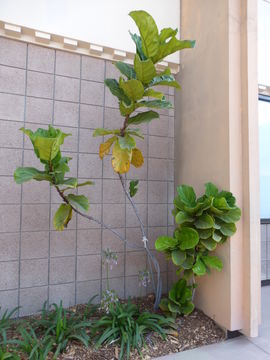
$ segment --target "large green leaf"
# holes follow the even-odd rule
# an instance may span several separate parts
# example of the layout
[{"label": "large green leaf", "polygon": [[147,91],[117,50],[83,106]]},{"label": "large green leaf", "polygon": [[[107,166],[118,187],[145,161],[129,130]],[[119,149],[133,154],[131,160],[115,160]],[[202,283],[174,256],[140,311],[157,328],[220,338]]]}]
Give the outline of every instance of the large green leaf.
[{"label": "large green leaf", "polygon": [[232,236],[236,231],[236,225],[233,223],[224,223],[220,224],[221,226],[220,231],[223,235],[228,236]]},{"label": "large green leaf", "polygon": [[156,76],[156,69],[151,59],[143,60],[141,60],[138,54],[135,55],[134,64],[134,68],[136,72],[137,76],[137,77],[142,83],[147,84]]},{"label": "large green leaf", "polygon": [[223,214],[216,215],[216,217],[227,223],[231,223],[239,221],[239,220],[241,216],[241,210],[238,208],[234,208],[236,209],[229,210],[228,212],[224,212]]},{"label": "large green leaf", "polygon": [[144,100],[137,103],[136,104],[137,109],[139,107],[157,108],[162,109],[170,109],[173,107],[171,103],[171,102],[164,100],[152,100],[146,101]]},{"label": "large green leaf", "polygon": [[144,54],[149,58],[153,57],[158,53],[159,49],[159,38],[158,29],[156,24],[152,16],[145,11],[141,10],[137,11],[133,11],[129,13],[129,14],[135,22],[140,32],[142,43],[142,49]]},{"label": "large green leaf", "polygon": [[176,250],[172,251],[172,260],[175,265],[179,266],[183,264],[186,259],[186,253],[183,251],[179,250]]},{"label": "large green leaf", "polygon": [[222,240],[222,236],[220,234],[219,235],[217,231],[214,231],[213,235],[212,236],[213,240],[217,242],[220,242]]},{"label": "large green leaf", "polygon": [[142,98],[144,93],[144,89],[143,85],[141,81],[134,79],[130,79],[132,80],[124,81],[120,81],[120,87],[121,87],[128,98],[134,101],[136,101]]},{"label": "large green leaf", "polygon": [[175,218],[175,222],[178,224],[182,224],[186,222],[191,222],[195,219],[193,218],[188,214],[182,211],[180,211],[176,214]]},{"label": "large green leaf", "polygon": [[188,315],[192,313],[195,307],[195,305],[190,301],[186,303],[184,303],[186,304],[181,307],[181,311],[184,315]]},{"label": "large green leaf", "polygon": [[124,104],[130,105],[131,103],[130,99],[126,96],[122,88],[120,87],[118,82],[114,79],[107,78],[104,82],[106,86],[110,89],[111,93],[119,99],[119,101],[122,101],[126,103]]},{"label": "large green leaf", "polygon": [[218,193],[218,189],[215,185],[210,182],[209,182],[205,184],[205,193],[207,196],[211,196],[216,197]]},{"label": "large green leaf", "polygon": [[138,137],[142,139],[144,139],[144,135],[143,137],[142,133],[140,129],[127,129],[125,132],[130,135],[132,135]]},{"label": "large green leaf", "polygon": [[219,198],[220,198],[224,197],[229,205],[231,207],[235,206],[236,200],[232,193],[227,191],[222,191],[216,196]]},{"label": "large green leaf", "polygon": [[209,214],[205,213],[204,213],[195,221],[194,225],[195,223],[196,228],[201,229],[209,229],[214,227],[214,220]]},{"label": "large green leaf", "polygon": [[187,283],[185,279],[181,279],[174,283],[170,291],[169,292],[169,299],[175,303],[176,304],[180,304],[180,301],[185,289],[187,285]]},{"label": "large green leaf", "polygon": [[147,58],[143,52],[142,47],[142,41],[141,37],[136,34],[133,34],[129,31],[130,34],[132,39],[134,42],[136,46],[136,52],[139,56],[141,60],[146,60]]},{"label": "large green leaf", "polygon": [[33,179],[39,181],[45,180],[46,181],[51,181],[52,179],[50,175],[43,171],[38,171],[40,170],[30,167],[20,167],[16,169],[14,173],[14,179],[17,184],[21,184],[25,182],[29,181]]},{"label": "large green leaf", "polygon": [[180,229],[176,234],[178,241],[179,239],[180,245],[180,249],[183,250],[192,249],[197,245],[199,241],[199,237],[198,232],[194,229],[187,227],[183,227],[185,228]]},{"label": "large green leaf", "polygon": [[68,188],[76,188],[78,184],[78,182],[77,178],[67,178],[69,179],[65,179],[61,184],[61,185],[65,185]]},{"label": "large green leaf", "polygon": [[222,198],[215,198],[213,202],[213,206],[218,209],[221,210],[230,210],[231,208],[229,204],[227,202],[225,197],[220,197]]},{"label": "large green leaf", "polygon": [[175,79],[173,75],[160,75],[155,77],[151,80],[151,81],[148,86],[150,87],[155,86],[162,85],[167,86],[174,87],[178,89],[180,89],[181,88],[177,81]]},{"label": "large green leaf", "polygon": [[169,38],[176,35],[178,33],[178,29],[167,28],[163,28],[160,32],[159,39],[160,39],[160,43],[163,43]]},{"label": "large green leaf", "polygon": [[153,111],[150,110],[145,112],[139,113],[138,114],[134,116],[129,118],[128,121],[128,125],[138,125],[142,123],[147,123],[154,119],[159,118],[159,114],[157,112]]},{"label": "large green leaf", "polygon": [[151,88],[147,89],[144,93],[144,97],[146,96],[154,98],[161,100],[165,100],[165,97],[163,93],[161,92],[155,91],[154,89]]},{"label": "large green leaf", "polygon": [[92,135],[93,137],[104,136],[112,134],[120,134],[120,130],[113,130],[102,128],[96,128]]},{"label": "large green leaf", "polygon": [[178,242],[177,239],[167,236],[162,236],[158,237],[155,243],[155,247],[157,251],[163,251],[175,248]]},{"label": "large green leaf", "polygon": [[213,230],[211,229],[199,229],[196,231],[198,231],[200,239],[207,239],[212,236]]},{"label": "large green leaf", "polygon": [[72,215],[72,209],[70,205],[66,204],[61,204],[56,212],[54,216],[53,222],[55,229],[61,231],[65,229],[63,228],[66,228],[68,224],[71,219]]},{"label": "large green leaf", "polygon": [[198,202],[200,205],[199,209],[196,213],[196,216],[201,216],[204,212],[206,210],[210,208],[212,204],[213,200],[213,198],[212,197],[204,199],[201,203],[201,200],[198,200]]},{"label": "large green leaf", "polygon": [[179,40],[174,36],[172,36],[170,40],[165,42],[165,41],[161,43],[159,49],[158,53],[154,56],[153,61],[155,63],[163,59],[167,56],[177,51],[188,48],[194,48],[195,44],[195,41],[185,40]]},{"label": "large green leaf", "polygon": [[200,242],[204,245],[207,250],[211,251],[215,250],[217,246],[217,242],[215,241],[211,238],[209,239],[201,239]]},{"label": "large green leaf", "polygon": [[89,202],[87,198],[83,195],[79,195],[69,194],[67,197],[67,198],[71,205],[77,208],[82,211],[88,211],[89,207]]},{"label": "large green leaf", "polygon": [[125,134],[123,137],[121,136],[118,137],[118,142],[120,146],[121,149],[126,149],[131,150],[136,147],[136,143],[133,137],[132,138],[129,134]]},{"label": "large green leaf", "polygon": [[139,180],[131,180],[129,186],[129,193],[131,197],[134,197],[136,194],[138,190],[138,188]]},{"label": "large green leaf", "polygon": [[206,255],[207,256],[202,256],[202,259],[206,266],[208,266],[210,268],[217,269],[215,270],[221,271],[223,267],[223,263],[222,262],[218,257],[214,256]]},{"label": "large green leaf", "polygon": [[206,272],[206,268],[204,263],[199,259],[201,258],[197,258],[196,262],[195,263],[192,268],[193,272],[198,276],[201,276],[205,274]]},{"label": "large green leaf", "polygon": [[191,256],[187,255],[187,257],[184,263],[182,263],[181,267],[182,265],[182,269],[183,268],[186,270],[188,270],[192,268],[193,266],[194,258]]},{"label": "large green leaf", "polygon": [[131,114],[135,109],[135,105],[134,101],[131,101],[130,105],[127,105],[124,101],[120,101],[119,104],[119,109],[122,116],[126,116]]},{"label": "large green leaf", "polygon": [[34,134],[31,130],[23,128],[20,129],[29,137],[33,145],[35,153],[39,159],[45,162],[52,161],[59,153],[60,147],[64,142],[64,138],[72,134],[63,133],[60,129],[56,129],[49,125],[48,130],[43,129],[39,128]]},{"label": "large green leaf", "polygon": [[129,79],[136,79],[136,73],[132,65],[125,63],[121,61],[119,61],[115,63],[115,65],[119,71]]},{"label": "large green leaf", "polygon": [[[68,162],[72,159],[69,157],[60,157],[59,162],[58,160],[56,164],[54,164],[54,175],[56,184],[62,184],[64,181],[65,173],[70,171],[70,169],[68,165]],[[54,163],[54,160],[53,161]]]},{"label": "large green leaf", "polygon": [[196,195],[193,188],[190,186],[186,185],[182,185],[177,187],[177,191],[181,200],[183,204],[189,206],[187,207],[192,207],[196,206]]}]

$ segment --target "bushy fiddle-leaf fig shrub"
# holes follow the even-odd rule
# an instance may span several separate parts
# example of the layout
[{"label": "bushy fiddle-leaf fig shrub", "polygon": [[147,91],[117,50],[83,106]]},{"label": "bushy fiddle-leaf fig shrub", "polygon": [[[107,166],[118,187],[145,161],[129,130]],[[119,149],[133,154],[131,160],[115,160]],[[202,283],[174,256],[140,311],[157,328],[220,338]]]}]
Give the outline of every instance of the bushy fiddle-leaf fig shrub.
[{"label": "bushy fiddle-leaf fig shrub", "polygon": [[[171,261],[178,267],[177,272],[181,277],[187,280],[191,278],[194,280],[196,276],[202,276],[214,269],[218,271],[222,271],[223,265],[222,260],[218,257],[210,253],[214,250],[236,232],[236,222],[241,218],[241,210],[236,204],[236,200],[232,193],[227,191],[219,191],[215,185],[209,182],[205,186],[205,194],[198,199],[193,188],[187,185],[182,185],[177,188],[177,195],[174,200],[174,208],[173,213],[177,226],[172,237],[168,236],[162,236],[157,239],[155,243],[156,250],[164,252]],[[189,293],[188,285],[182,282],[182,286],[186,288],[185,291]],[[174,302],[169,295],[169,304]],[[179,312],[185,314],[185,313],[179,306]]]}]

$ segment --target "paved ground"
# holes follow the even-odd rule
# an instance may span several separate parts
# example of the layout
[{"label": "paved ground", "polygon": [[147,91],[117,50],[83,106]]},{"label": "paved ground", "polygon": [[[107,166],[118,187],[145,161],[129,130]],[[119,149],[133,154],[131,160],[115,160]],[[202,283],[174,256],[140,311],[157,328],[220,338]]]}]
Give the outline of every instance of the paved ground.
[{"label": "paved ground", "polygon": [[156,359],[163,360],[270,360],[270,286],[262,287],[262,324],[260,328],[259,337],[255,338],[247,338],[243,336],[217,344],[207,346],[164,357]]}]

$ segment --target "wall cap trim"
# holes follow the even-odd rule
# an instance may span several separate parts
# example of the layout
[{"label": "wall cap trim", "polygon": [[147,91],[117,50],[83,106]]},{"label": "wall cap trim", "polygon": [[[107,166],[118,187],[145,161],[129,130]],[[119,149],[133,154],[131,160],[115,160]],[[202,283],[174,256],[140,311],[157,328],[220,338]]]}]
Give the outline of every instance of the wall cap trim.
[{"label": "wall cap trim", "polygon": [[[66,37],[64,36],[45,32],[35,29],[15,24],[8,23],[0,20],[0,36],[42,46],[71,52],[88,56],[109,60],[119,60],[132,64],[135,53],[129,52],[120,49],[116,49],[101,45]],[[161,71],[169,66],[174,74],[178,73],[180,69],[180,65],[177,63],[163,60],[157,64],[157,69]]]}]

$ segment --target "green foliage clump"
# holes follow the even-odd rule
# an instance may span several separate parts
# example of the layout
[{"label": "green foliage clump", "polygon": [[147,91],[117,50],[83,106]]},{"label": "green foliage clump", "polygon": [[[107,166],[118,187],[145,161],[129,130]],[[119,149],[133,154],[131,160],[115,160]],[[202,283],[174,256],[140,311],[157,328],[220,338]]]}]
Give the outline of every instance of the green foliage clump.
[{"label": "green foliage clump", "polygon": [[173,319],[164,317],[164,316],[147,312],[140,312],[137,306],[133,304],[129,300],[127,304],[122,304],[118,302],[112,306],[110,306],[108,314],[97,320],[93,326],[95,335],[96,347],[98,348],[103,344],[110,344],[116,342],[120,344],[120,352],[119,359],[123,359],[124,355],[128,360],[131,351],[136,349],[141,355],[141,348],[146,345],[145,340],[145,335],[150,332],[153,331],[161,335],[164,340],[166,337],[166,329],[171,328],[176,328]]},{"label": "green foliage clump", "polygon": [[72,218],[72,214],[74,210],[87,212],[89,208],[89,200],[83,195],[79,195],[71,193],[64,195],[65,192],[71,191],[86,185],[91,185],[94,183],[90,181],[79,183],[77,178],[69,178],[65,176],[70,170],[68,163],[72,159],[61,155],[61,145],[63,145],[65,138],[71,134],[64,134],[60,129],[56,129],[49,125],[48,130],[39,128],[34,132],[28,129],[22,128],[21,129],[30,139],[33,145],[34,151],[44,168],[43,172],[33,167],[20,167],[15,170],[14,175],[15,183],[20,184],[31,180],[42,181],[48,181],[51,185],[55,187],[64,202],[59,207],[54,216],[53,223],[56,230],[64,230]]},{"label": "green foliage clump", "polygon": [[[43,308],[41,319],[36,321],[34,326],[43,332],[43,340],[49,347],[49,344],[53,344],[54,357],[56,357],[65,350],[69,341],[74,340],[81,342],[84,346],[88,347],[89,340],[90,338],[87,332],[87,330],[91,329],[91,322],[87,320],[85,316],[83,318],[75,312],[69,311],[63,308],[62,301],[61,301],[59,307],[57,304],[53,304],[52,306],[54,310],[50,311],[46,310],[46,303]],[[88,311],[85,315],[89,316],[95,309],[93,305],[92,307],[88,307]]]},{"label": "green foliage clump", "polygon": [[171,313],[175,318],[177,314],[182,314],[187,315],[191,313],[194,309],[194,305],[192,302],[192,297],[194,285],[187,285],[187,281],[184,279],[179,279],[172,287],[169,293],[168,298],[162,298],[160,305],[161,310],[167,313]]},{"label": "green foliage clump", "polygon": [[[19,307],[17,307],[10,311],[8,311],[8,309],[4,312],[0,319],[0,340],[1,342],[5,338],[7,330],[11,328],[12,324],[12,318],[16,313],[18,311]],[[1,311],[1,306],[0,309]]]},{"label": "green foliage clump", "polygon": [[16,346],[16,351],[26,354],[30,360],[46,360],[49,354],[53,348],[53,339],[47,335],[41,338],[38,337],[34,329],[30,326],[28,330],[21,328],[19,330],[20,335],[20,339],[12,340],[8,342]]},{"label": "green foliage clump", "polygon": [[[192,186],[182,185],[177,188],[178,194],[174,200],[174,208],[173,213],[177,227],[174,232],[174,237],[162,236],[157,239],[155,245],[156,249],[165,253],[170,260],[178,267],[177,273],[186,279],[202,276],[210,272],[211,268],[220,271],[224,268],[221,259],[216,256],[209,254],[236,232],[236,222],[241,218],[241,210],[237,207],[235,198],[231,192],[225,191],[219,191],[217,187],[210,182],[205,185],[205,193],[202,197],[197,198]],[[186,313],[180,310],[180,313]],[[189,288],[186,288],[187,293]]]}]

